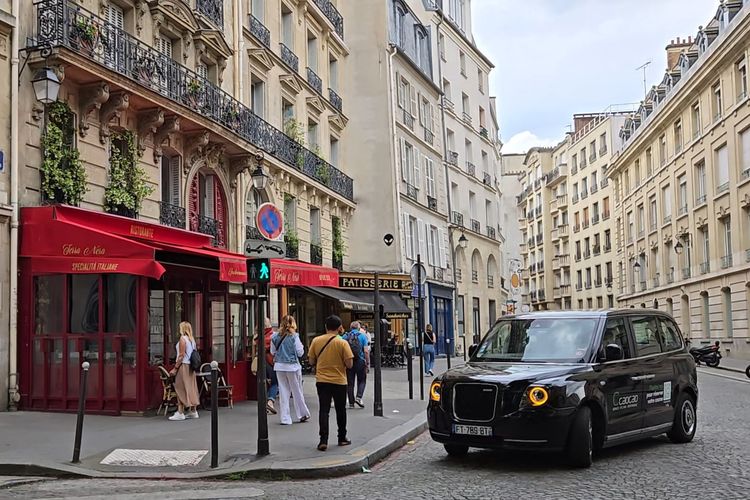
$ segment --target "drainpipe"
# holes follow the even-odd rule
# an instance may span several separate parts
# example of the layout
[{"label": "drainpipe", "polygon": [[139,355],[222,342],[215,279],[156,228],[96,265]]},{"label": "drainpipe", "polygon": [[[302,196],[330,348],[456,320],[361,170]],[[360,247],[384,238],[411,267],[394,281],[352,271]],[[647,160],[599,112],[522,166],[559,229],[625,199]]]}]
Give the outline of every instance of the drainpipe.
[{"label": "drainpipe", "polygon": [[10,89],[11,95],[11,106],[10,110],[11,132],[10,185],[10,202],[12,210],[10,232],[10,287],[9,322],[9,365],[8,382],[9,410],[16,410],[20,395],[18,389],[17,356],[18,268],[19,192],[19,177],[20,173],[19,158],[19,133],[18,129],[19,115],[19,44],[20,0],[13,0],[11,9],[16,21],[12,34],[11,75]]},{"label": "drainpipe", "polygon": [[[244,81],[242,77],[244,53],[244,35],[242,27],[243,20],[242,9],[242,0],[234,0],[233,5],[234,17],[233,15],[234,31],[234,49],[235,53],[234,60],[234,97],[239,101],[244,103]],[[244,253],[244,217],[242,217],[244,201],[244,185],[243,181],[246,177],[244,172],[240,172],[234,180],[235,184],[235,213],[236,249],[240,253]]]},{"label": "drainpipe", "polygon": [[[397,102],[393,66],[393,59],[397,52],[397,47],[393,44],[389,44],[388,59],[388,74],[389,82],[390,104],[389,110],[391,117],[389,124],[391,129],[392,137],[392,151],[395,171],[394,182],[394,188],[397,220],[395,228],[400,227],[401,221],[402,205],[400,197],[400,179],[398,155],[399,153],[396,117],[396,110]],[[405,264],[403,253],[399,258],[398,268],[401,274],[405,273]],[[404,227],[404,232],[408,229]],[[399,239],[401,237],[399,232]]]},{"label": "drainpipe", "polygon": [[[445,173],[446,185],[446,195],[448,210],[448,229],[449,243],[452,267],[452,274],[454,287],[453,292],[454,350],[456,344],[458,319],[457,310],[458,285],[457,280],[457,272],[456,265],[457,261],[454,240],[454,229],[451,222],[452,214],[452,206],[448,160],[447,137],[445,107],[441,101],[441,119],[443,150],[443,164]],[[439,43],[441,27],[444,21],[444,17],[442,11],[438,10],[439,20],[437,24],[436,31]],[[442,85],[442,59],[438,53],[438,75],[440,84]]]}]

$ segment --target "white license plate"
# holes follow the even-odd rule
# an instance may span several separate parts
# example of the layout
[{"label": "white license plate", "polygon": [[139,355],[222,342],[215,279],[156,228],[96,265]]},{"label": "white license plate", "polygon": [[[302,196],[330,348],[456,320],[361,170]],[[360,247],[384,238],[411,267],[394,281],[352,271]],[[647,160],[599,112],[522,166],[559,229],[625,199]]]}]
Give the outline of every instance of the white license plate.
[{"label": "white license plate", "polygon": [[487,426],[465,425],[453,425],[453,433],[456,434],[468,435],[477,436],[485,436],[492,437],[492,427]]}]

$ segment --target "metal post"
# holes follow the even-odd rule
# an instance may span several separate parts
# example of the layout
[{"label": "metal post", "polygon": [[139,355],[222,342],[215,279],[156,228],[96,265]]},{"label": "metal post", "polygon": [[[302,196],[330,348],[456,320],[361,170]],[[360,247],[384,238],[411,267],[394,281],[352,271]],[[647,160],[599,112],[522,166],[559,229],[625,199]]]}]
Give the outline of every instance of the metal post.
[{"label": "metal post", "polygon": [[266,367],[265,338],[265,309],[264,304],[267,294],[267,285],[263,284],[258,284],[258,291],[257,303],[258,311],[258,346],[257,350],[258,356],[257,389],[258,397],[258,421],[257,456],[264,456],[269,454],[269,443],[267,413]]},{"label": "metal post", "polygon": [[413,398],[413,378],[412,355],[413,350],[411,342],[409,341],[407,336],[406,343],[407,365],[407,374],[409,390],[409,399],[412,400]]},{"label": "metal post", "polygon": [[211,468],[215,468],[218,467],[218,362],[214,360],[210,363],[211,369]]},{"label": "metal post", "polygon": [[374,274],[374,333],[375,337],[374,346],[374,374],[375,378],[374,385],[374,400],[373,411],[374,416],[383,416],[382,388],[381,381],[381,353],[382,341],[381,337],[382,331],[381,318],[381,311],[379,281],[379,275],[376,271]]},{"label": "metal post", "polygon": [[463,347],[462,354],[463,352],[463,357],[464,363],[467,359],[466,346],[466,341],[465,332],[463,336],[462,337]]},{"label": "metal post", "polygon": [[420,355],[420,400],[424,400],[424,355],[423,350],[424,348],[422,340],[423,332],[423,312],[422,291],[421,254],[417,254],[417,307],[418,311],[417,320],[417,339]]},{"label": "metal post", "polygon": [[73,456],[72,463],[80,463],[80,457],[82,434],[83,423],[85,411],[85,405],[87,390],[87,380],[90,363],[86,361],[82,363],[82,369],[80,385],[79,401],[75,436]]},{"label": "metal post", "polygon": [[451,339],[446,336],[445,339],[445,345],[447,361],[447,368],[450,369],[451,367]]}]

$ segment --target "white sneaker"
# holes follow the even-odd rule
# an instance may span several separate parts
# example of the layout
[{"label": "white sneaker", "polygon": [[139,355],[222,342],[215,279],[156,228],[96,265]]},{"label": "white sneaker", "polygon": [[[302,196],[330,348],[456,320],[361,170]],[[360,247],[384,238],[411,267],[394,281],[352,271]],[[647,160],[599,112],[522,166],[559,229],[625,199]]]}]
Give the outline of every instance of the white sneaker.
[{"label": "white sneaker", "polygon": [[186,419],[186,417],[183,413],[177,412],[176,412],[167,420],[174,421],[182,421]]},{"label": "white sneaker", "polygon": [[198,419],[199,417],[199,415],[197,411],[195,411],[185,415],[185,419]]}]

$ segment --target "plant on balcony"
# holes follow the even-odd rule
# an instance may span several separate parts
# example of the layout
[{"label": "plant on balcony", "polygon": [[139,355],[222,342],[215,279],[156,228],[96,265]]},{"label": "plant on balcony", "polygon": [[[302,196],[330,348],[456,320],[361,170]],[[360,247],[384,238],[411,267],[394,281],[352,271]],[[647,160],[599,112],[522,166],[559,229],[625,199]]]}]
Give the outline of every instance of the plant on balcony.
[{"label": "plant on balcony", "polygon": [[305,161],[305,152],[303,148],[305,144],[305,131],[302,123],[293,118],[289,118],[284,123],[284,134],[286,135],[300,146],[295,154],[295,163],[298,169],[302,169]]},{"label": "plant on balcony", "polygon": [[193,78],[186,85],[186,91],[184,97],[187,102],[187,104],[194,108],[200,107],[201,101],[204,96],[204,86],[202,82],[197,79]]},{"label": "plant on balcony", "polygon": [[76,16],[71,31],[71,39],[81,46],[80,48],[90,53],[92,52],[101,39],[99,27],[90,19],[80,16]]},{"label": "plant on balcony", "polygon": [[42,139],[43,157],[41,168],[42,193],[48,201],[73,205],[78,205],[87,191],[86,182],[86,172],[77,149],[71,145],[75,133],[73,114],[66,102],[58,101],[51,104],[48,109],[48,122]]},{"label": "plant on balcony", "polygon": [[240,114],[239,106],[235,103],[229,103],[225,105],[222,114],[223,120],[229,125],[233,127],[237,125],[239,120]]},{"label": "plant on balcony", "polygon": [[344,249],[344,245],[341,226],[341,222],[339,218],[335,217],[332,220],[332,225],[333,239],[332,237],[333,254],[334,268],[336,264],[342,265],[343,261]]},{"label": "plant on balcony", "polygon": [[288,224],[285,223],[285,229],[284,240],[287,246],[287,253],[294,255],[298,255],[299,247],[299,239],[295,229],[291,228]]},{"label": "plant on balcony", "polygon": [[105,208],[108,212],[131,217],[136,217],[140,210],[143,200],[154,191],[154,187],[148,184],[146,170],[138,165],[138,151],[136,145],[135,136],[132,131],[126,130],[113,133],[111,140],[109,183],[105,190]]}]

